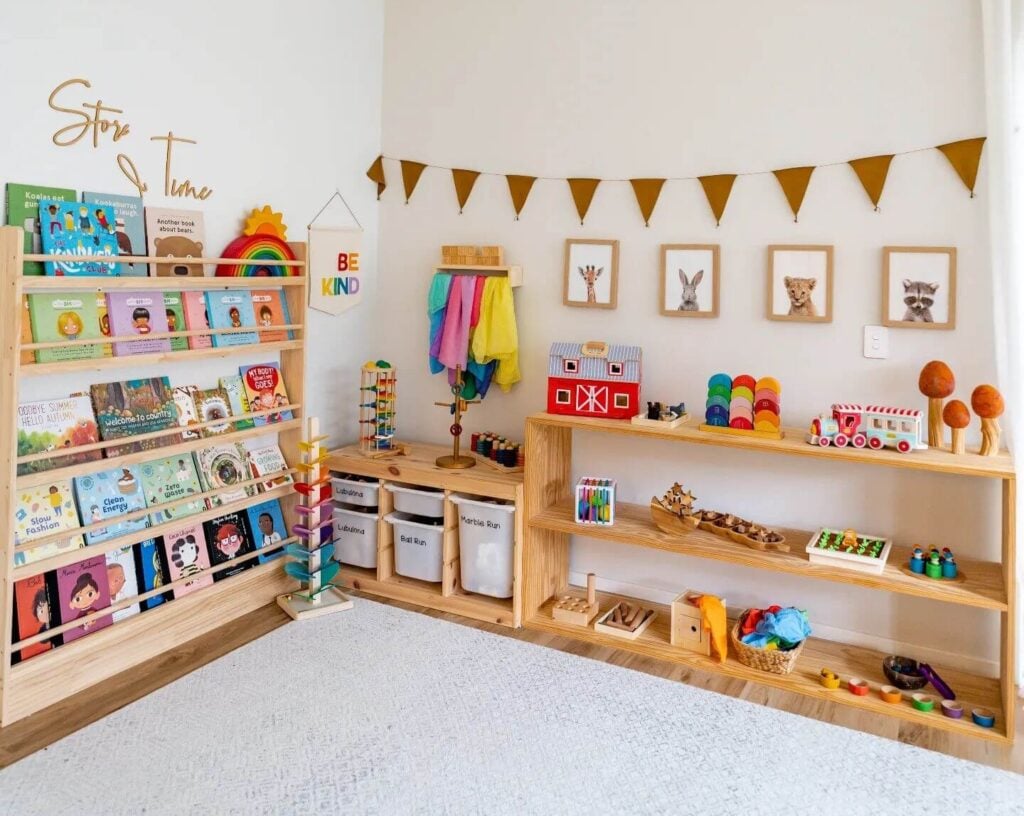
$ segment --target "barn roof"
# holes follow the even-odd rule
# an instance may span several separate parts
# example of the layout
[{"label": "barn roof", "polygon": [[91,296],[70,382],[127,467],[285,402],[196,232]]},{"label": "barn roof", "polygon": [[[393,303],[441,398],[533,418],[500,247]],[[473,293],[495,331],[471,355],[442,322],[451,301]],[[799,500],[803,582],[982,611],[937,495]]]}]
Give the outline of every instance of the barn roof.
[{"label": "barn roof", "polygon": [[[587,357],[582,354],[583,343],[553,343],[549,359],[549,376],[604,381],[614,381],[640,383],[642,350],[640,346],[610,345],[607,357]],[[564,372],[563,362],[566,359],[579,360],[579,370],[576,374]],[[619,376],[608,375],[607,365],[611,362],[623,363],[623,374]]]}]

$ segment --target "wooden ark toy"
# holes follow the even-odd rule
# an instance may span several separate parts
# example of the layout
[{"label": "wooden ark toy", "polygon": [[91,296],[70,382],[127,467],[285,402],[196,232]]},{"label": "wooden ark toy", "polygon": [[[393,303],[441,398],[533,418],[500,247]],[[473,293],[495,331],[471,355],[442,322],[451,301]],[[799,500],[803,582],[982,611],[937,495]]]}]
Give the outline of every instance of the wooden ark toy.
[{"label": "wooden ark toy", "polygon": [[600,617],[594,624],[594,631],[634,641],[653,621],[657,614],[655,610],[643,606],[643,604],[620,601]]},{"label": "wooden ark toy", "polygon": [[593,619],[598,615],[599,607],[596,597],[596,575],[590,572],[587,576],[587,595],[585,599],[570,595],[563,595],[556,602],[552,610],[552,616],[555,620],[581,626],[588,627]]},{"label": "wooden ark toy", "polygon": [[653,497],[650,504],[652,519],[657,527],[664,532],[672,535],[685,534],[697,528],[699,521],[699,515],[694,512],[693,504],[697,500],[690,490],[684,490],[677,481],[665,493],[662,497]]},{"label": "wooden ark toy", "polygon": [[821,414],[812,421],[805,439],[808,444],[824,447],[841,447],[869,448],[875,451],[887,446],[903,453],[929,448],[922,440],[923,415],[920,410],[884,406],[837,403],[832,405],[831,414]]},{"label": "wooden ark toy", "polygon": [[883,572],[892,547],[892,541],[884,537],[860,534],[851,529],[839,530],[823,528],[813,534],[806,547],[808,558],[811,563],[876,574]]},{"label": "wooden ark toy", "polygon": [[584,343],[554,343],[550,349],[547,401],[547,412],[554,414],[611,419],[630,419],[640,413],[640,401],[642,350],[637,346],[612,345],[601,341],[591,341]]},{"label": "wooden ark toy", "polygon": [[615,480],[595,477],[582,477],[577,484],[575,490],[575,521],[579,524],[590,524],[606,526],[614,525],[615,518],[615,504],[616,484]]},{"label": "wooden ark toy", "polygon": [[[670,641],[672,645],[707,656],[711,656],[711,634],[703,628],[701,611],[696,604],[697,599],[703,594],[692,590],[686,590],[675,598],[671,604],[671,628]],[[723,606],[727,605],[723,597],[722,602]]]},{"label": "wooden ark toy", "polygon": [[709,378],[705,417],[705,421],[699,430],[720,433],[758,436],[774,439],[782,439],[780,408],[781,385],[773,376],[757,379],[747,374],[741,374],[735,378],[723,373],[718,373]]}]

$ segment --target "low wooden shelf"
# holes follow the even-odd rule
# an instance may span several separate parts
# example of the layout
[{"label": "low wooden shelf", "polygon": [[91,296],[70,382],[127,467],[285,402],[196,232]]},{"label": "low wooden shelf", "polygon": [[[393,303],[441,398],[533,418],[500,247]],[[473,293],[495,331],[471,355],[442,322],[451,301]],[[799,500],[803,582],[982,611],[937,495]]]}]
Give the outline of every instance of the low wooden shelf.
[{"label": "low wooden shelf", "polygon": [[[781,440],[709,434],[688,426],[671,429],[648,428],[623,421],[579,418],[540,413],[527,418],[524,496],[528,517],[523,559],[523,602],[524,626],[730,675],[985,740],[1013,740],[1017,704],[1015,694],[1015,513],[1016,483],[1012,459],[1004,452],[992,457],[933,450],[910,453],[814,447],[803,442],[803,432],[787,428]],[[575,431],[583,431],[583,439],[599,434],[733,448],[757,453],[779,454],[998,480],[1001,488],[1001,561],[974,561],[958,550],[958,562],[966,578],[963,582],[926,581],[906,574],[899,568],[909,557],[909,547],[894,547],[885,570],[878,576],[810,563],[804,550],[810,531],[782,530],[793,548],[789,553],[757,551],[700,530],[681,536],[667,535],[651,522],[649,507],[618,502],[614,526],[577,525],[573,518],[572,454]],[[951,615],[957,605],[983,609],[999,616],[1000,660],[999,677],[989,678],[935,666],[968,707],[982,706],[996,711],[996,728],[986,729],[936,713],[919,712],[908,704],[889,705],[877,697],[877,687],[884,683],[879,652],[814,638],[806,645],[796,672],[783,677],[748,668],[731,657],[722,663],[671,645],[668,607],[656,606],[659,618],[633,642],[554,620],[550,607],[568,587],[570,544],[573,535],[662,550],[684,555],[946,602]],[[873,683],[873,693],[860,698],[843,689],[830,692],[818,683],[818,672],[826,666],[845,679],[855,675]],[[723,508],[742,513],[741,507]]]},{"label": "low wooden shelf", "polygon": [[[522,624],[521,576],[523,529],[523,473],[505,473],[482,467],[460,470],[445,470],[434,464],[437,457],[451,452],[447,447],[422,443],[411,443],[407,455],[370,458],[362,455],[356,445],[330,451],[326,464],[332,472],[376,478],[384,482],[441,489],[445,492],[445,511],[442,582],[434,584],[399,575],[394,570],[394,547],[392,526],[383,519],[393,508],[392,494],[381,486],[379,490],[378,523],[378,564],[375,570],[342,565],[338,580],[345,587],[384,597],[453,613],[474,619],[516,628]],[[460,575],[457,508],[449,499],[452,493],[506,500],[516,505],[513,562],[513,598],[501,599],[465,591],[461,585]]]}]

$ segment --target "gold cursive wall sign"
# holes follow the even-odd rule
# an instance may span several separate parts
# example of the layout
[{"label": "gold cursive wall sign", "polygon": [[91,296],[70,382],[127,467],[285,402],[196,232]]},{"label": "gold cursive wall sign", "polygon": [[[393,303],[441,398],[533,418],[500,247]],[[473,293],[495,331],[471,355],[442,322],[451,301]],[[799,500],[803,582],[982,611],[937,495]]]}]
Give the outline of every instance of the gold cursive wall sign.
[{"label": "gold cursive wall sign", "polygon": [[[48,105],[52,110],[70,117],[73,121],[57,129],[52,136],[53,143],[59,147],[72,147],[88,137],[93,148],[98,150],[103,140],[109,139],[110,143],[116,143],[131,134],[130,123],[121,118],[125,111],[105,103],[100,98],[93,102],[81,102],[77,108],[58,103],[58,97],[67,96],[64,92],[75,86],[91,90],[92,84],[84,78],[72,78],[61,83],[53,89],[48,98]],[[212,195],[213,189],[204,185],[196,186],[188,177],[180,181],[172,173],[172,153],[175,144],[198,144],[195,140],[175,135],[169,130],[165,136],[152,136],[150,141],[166,141],[164,177],[164,195],[168,197],[188,198],[205,200]],[[131,184],[137,189],[140,196],[150,189],[133,161],[126,153],[120,152],[115,156],[118,167]]]}]

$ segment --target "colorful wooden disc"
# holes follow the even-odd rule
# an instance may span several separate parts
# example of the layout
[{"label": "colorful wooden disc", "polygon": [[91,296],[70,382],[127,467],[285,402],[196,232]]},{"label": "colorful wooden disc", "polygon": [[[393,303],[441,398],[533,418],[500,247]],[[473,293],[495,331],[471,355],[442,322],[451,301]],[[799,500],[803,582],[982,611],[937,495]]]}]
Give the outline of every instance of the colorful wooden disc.
[{"label": "colorful wooden disc", "polygon": [[763,423],[767,424],[777,429],[780,427],[780,418],[775,412],[762,410],[756,412],[754,416],[755,425],[759,425]]},{"label": "colorful wooden disc", "polygon": [[743,398],[751,404],[753,404],[754,398],[754,394],[752,390],[745,386],[738,386],[734,385],[731,394],[732,398],[735,399],[738,397]]},{"label": "colorful wooden disc", "polygon": [[777,394],[781,394],[781,386],[778,380],[773,377],[763,377],[755,382],[755,390],[766,388],[773,390]]},{"label": "colorful wooden disc", "polygon": [[722,373],[718,373],[709,378],[708,385],[709,389],[715,386],[723,385],[730,390],[732,386],[732,379],[726,374]]},{"label": "colorful wooden disc", "polygon": [[720,416],[716,416],[712,417],[706,417],[706,424],[711,426],[720,427],[728,427],[729,423],[727,418]]},{"label": "colorful wooden disc", "polygon": [[720,419],[727,423],[729,418],[729,413],[728,409],[722,406],[716,406],[718,405],[709,407],[706,411],[705,416],[709,422],[713,419]]},{"label": "colorful wooden disc", "polygon": [[750,402],[741,397],[733,399],[730,403],[730,414],[741,412],[746,415],[753,416],[753,407]]},{"label": "colorful wooden disc", "polygon": [[776,414],[779,414],[779,402],[766,398],[762,398],[755,401],[754,406],[755,411],[770,411]]},{"label": "colorful wooden disc", "polygon": [[720,396],[730,400],[732,393],[731,388],[723,385],[716,385],[709,388],[707,397]]},{"label": "colorful wooden disc", "polygon": [[756,389],[757,381],[753,377],[747,374],[742,374],[733,379],[732,384],[733,388],[740,386],[744,386],[748,388],[752,391]]},{"label": "colorful wooden disc", "polygon": [[742,430],[753,430],[754,426],[751,420],[742,417],[730,418],[729,427]]},{"label": "colorful wooden disc", "polygon": [[770,399],[777,402],[779,401],[779,394],[773,390],[768,388],[757,388],[754,393],[754,400],[756,401],[762,399]]},{"label": "colorful wooden disc", "polygon": [[706,405],[707,407],[711,407],[717,405],[722,407],[728,409],[731,400],[726,396],[720,395],[716,395],[708,398]]}]

